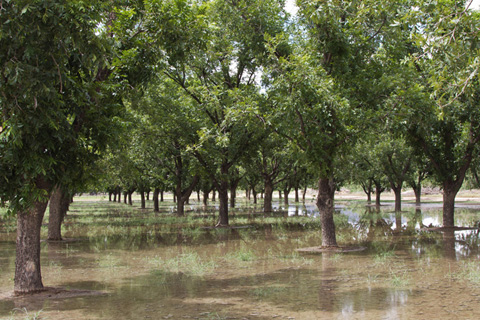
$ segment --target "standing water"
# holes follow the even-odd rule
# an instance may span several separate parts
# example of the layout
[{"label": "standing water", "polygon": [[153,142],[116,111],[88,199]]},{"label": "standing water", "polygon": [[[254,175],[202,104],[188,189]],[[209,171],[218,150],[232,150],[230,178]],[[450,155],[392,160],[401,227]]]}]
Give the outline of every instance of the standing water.
[{"label": "standing water", "polygon": [[[335,218],[339,246],[365,247],[365,251],[345,253],[299,254],[296,249],[321,245],[319,220],[313,203],[292,205],[286,208],[277,203],[275,212],[268,215],[261,214],[261,206],[253,207],[244,203],[232,212],[231,229],[215,229],[215,207],[208,208],[192,205],[186,217],[178,218],[171,214],[172,202],[164,203],[160,213],[98,199],[82,197],[72,204],[63,229],[66,242],[42,242],[42,270],[44,285],[66,289],[63,293],[12,298],[15,257],[15,233],[13,221],[1,221],[0,235],[0,318],[5,319],[402,319],[480,319],[480,276],[479,229],[441,231],[434,228],[441,225],[441,207],[437,204],[424,204],[420,207],[404,205],[405,211],[394,213],[389,205],[378,208],[366,207],[363,202],[339,202]],[[473,206],[456,209],[456,225],[470,227],[478,226],[480,208]]]}]

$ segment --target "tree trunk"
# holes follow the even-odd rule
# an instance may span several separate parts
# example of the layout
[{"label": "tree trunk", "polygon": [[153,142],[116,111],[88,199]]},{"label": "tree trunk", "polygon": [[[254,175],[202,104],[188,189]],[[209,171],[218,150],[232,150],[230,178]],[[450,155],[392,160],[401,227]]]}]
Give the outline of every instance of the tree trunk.
[{"label": "tree trunk", "polygon": [[197,191],[197,200],[199,204],[201,200],[200,194],[200,191]]},{"label": "tree trunk", "polygon": [[214,189],[212,192],[212,202],[215,202],[216,200],[216,192]]},{"label": "tree trunk", "polygon": [[216,226],[224,227],[229,225],[228,208],[228,182],[224,181],[222,181],[220,185],[220,187],[218,191],[218,195],[220,203],[219,208],[219,220]]},{"label": "tree trunk", "polygon": [[303,190],[302,201],[304,204],[306,200],[307,187],[306,185]]},{"label": "tree trunk", "polygon": [[117,193],[118,197],[117,195],[117,202],[120,203],[121,203],[121,190],[119,189]]},{"label": "tree trunk", "polygon": [[58,241],[62,241],[61,231],[61,227],[65,216],[69,206],[70,198],[67,194],[66,196],[59,187],[56,187],[52,193],[51,198],[50,196],[49,213],[48,236],[48,240]]},{"label": "tree trunk", "polygon": [[108,192],[109,200],[109,202],[112,202],[112,192]]},{"label": "tree trunk", "polygon": [[133,190],[132,192],[128,192],[128,203],[129,205],[133,205],[132,196]]},{"label": "tree trunk", "polygon": [[300,202],[299,199],[299,188],[297,187],[295,187],[295,201],[296,203]]},{"label": "tree trunk", "polygon": [[160,190],[160,202],[164,202],[164,190],[162,190],[164,189]]},{"label": "tree trunk", "polygon": [[282,194],[281,190],[278,190],[279,198],[280,199],[282,199]]},{"label": "tree trunk", "polygon": [[40,253],[40,232],[43,219],[48,201],[42,202],[36,201],[31,208],[25,211],[18,212],[17,217],[16,261],[15,268],[14,291],[16,295],[38,292],[44,289],[41,276]]},{"label": "tree trunk", "polygon": [[145,209],[146,207],[145,192],[143,191],[140,192],[141,196],[141,209]]},{"label": "tree trunk", "polygon": [[159,196],[160,190],[159,188],[155,188],[153,194],[153,200],[154,208],[154,212],[159,212]]},{"label": "tree trunk", "polygon": [[145,197],[146,195],[146,200],[149,201],[150,199],[150,191],[146,191]]},{"label": "tree trunk", "polygon": [[394,191],[395,199],[395,212],[397,212],[401,211],[401,190],[402,190],[401,186],[399,187],[393,187],[392,185],[392,190]]},{"label": "tree trunk", "polygon": [[421,184],[411,188],[413,189],[415,196],[415,202],[417,206],[421,204],[421,188],[422,190]]},{"label": "tree trunk", "polygon": [[250,201],[251,199],[251,192],[250,188],[247,187],[245,191],[245,195],[247,200]]},{"label": "tree trunk", "polygon": [[204,207],[207,207],[208,205],[208,198],[209,192],[205,190],[203,192],[203,203]]},{"label": "tree trunk", "polygon": [[443,226],[446,227],[454,227],[454,214],[455,200],[458,189],[453,187],[454,186],[449,186],[445,181],[444,185],[443,196]]},{"label": "tree trunk", "polygon": [[284,189],[284,205],[287,206],[289,205],[289,200],[288,198],[290,189]]},{"label": "tree trunk", "polygon": [[177,216],[183,216],[185,215],[184,210],[185,200],[180,197],[177,196],[177,204],[176,202],[177,208]]},{"label": "tree trunk", "polygon": [[378,208],[379,207],[381,206],[381,200],[380,202],[381,196],[381,194],[384,190],[384,188],[382,188],[380,183],[375,183],[375,193],[376,197],[375,204]]},{"label": "tree trunk", "polygon": [[257,192],[253,187],[252,189],[252,193],[254,200],[253,198],[253,203],[256,204],[257,204]]},{"label": "tree trunk", "polygon": [[230,197],[230,206],[231,208],[235,208],[236,196],[236,186],[231,186],[230,191],[231,192]]},{"label": "tree trunk", "polygon": [[317,206],[319,210],[321,218],[322,240],[322,247],[338,247],[336,240],[335,227],[333,216],[334,210],[334,197],[335,187],[334,183],[333,178],[320,178],[318,183],[318,187]]},{"label": "tree trunk", "polygon": [[124,204],[128,204],[127,203],[128,192],[124,192]]},{"label": "tree trunk", "polygon": [[264,204],[264,210],[262,210],[266,213],[272,212],[273,210],[272,206],[273,190],[273,184],[271,180],[267,179],[265,179]]}]

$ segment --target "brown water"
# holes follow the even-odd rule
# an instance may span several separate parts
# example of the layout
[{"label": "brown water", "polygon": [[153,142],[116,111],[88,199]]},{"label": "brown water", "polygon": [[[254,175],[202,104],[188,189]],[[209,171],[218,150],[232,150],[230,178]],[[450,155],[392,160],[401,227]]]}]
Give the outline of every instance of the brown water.
[{"label": "brown water", "polygon": [[[283,208],[276,220],[283,223],[267,223],[259,214],[243,216],[244,210],[238,210],[232,224],[238,219],[249,219],[251,227],[228,230],[168,227],[152,223],[135,223],[125,226],[120,221],[143,215],[146,221],[152,214],[147,211],[125,209],[122,205],[104,203],[75,203],[67,220],[64,236],[78,241],[42,244],[42,269],[44,284],[50,286],[103,291],[105,295],[58,299],[31,299],[0,300],[0,317],[25,319],[38,313],[41,319],[440,319],[480,319],[480,259],[478,230],[441,232],[419,231],[421,225],[438,225],[442,213],[434,206],[424,205],[421,211],[406,207],[405,213],[395,215],[387,205],[378,213],[361,205],[352,206],[347,203],[339,205],[337,219],[339,244],[368,247],[364,252],[310,255],[298,254],[295,249],[320,245],[319,227],[306,223],[312,219],[303,215],[315,215],[315,210],[309,206]],[[14,233],[0,233],[0,292],[11,291],[13,286],[14,258]],[[473,226],[480,220],[479,209],[471,208],[456,211],[456,225]],[[89,220],[82,218],[89,213],[97,213]],[[214,218],[208,218],[206,225],[211,225]],[[204,214],[197,208],[194,214]]]}]

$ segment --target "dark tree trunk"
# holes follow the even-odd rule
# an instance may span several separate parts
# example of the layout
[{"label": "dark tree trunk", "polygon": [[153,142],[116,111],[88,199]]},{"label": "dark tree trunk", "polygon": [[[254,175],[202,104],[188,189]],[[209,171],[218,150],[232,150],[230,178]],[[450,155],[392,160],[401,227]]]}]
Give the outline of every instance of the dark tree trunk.
[{"label": "dark tree trunk", "polygon": [[272,206],[273,190],[273,184],[271,180],[267,179],[265,179],[265,187],[264,206],[264,210],[262,210],[266,213],[272,212],[273,210]]},{"label": "dark tree trunk", "polygon": [[362,183],[361,185],[363,190],[367,196],[367,204],[371,204],[372,185],[372,183],[371,178],[370,180],[369,178],[368,183]]},{"label": "dark tree trunk", "polygon": [[322,247],[338,247],[336,240],[335,227],[333,216],[334,210],[334,197],[335,187],[334,182],[332,178],[319,178],[318,188],[317,205],[319,210],[321,218],[322,240]]},{"label": "dark tree trunk", "polygon": [[150,200],[150,191],[146,191],[145,194],[147,202],[148,201]]},{"label": "dark tree trunk", "polygon": [[381,185],[380,183],[376,182],[374,182],[375,186],[375,192],[376,198],[375,205],[378,207],[382,206],[381,205],[381,193],[385,190]]},{"label": "dark tree trunk", "polygon": [[133,205],[132,196],[133,190],[132,192],[128,192],[128,203],[129,205]]},{"label": "dark tree trunk", "polygon": [[215,202],[216,200],[216,192],[214,189],[212,192],[212,202]]},{"label": "dark tree trunk", "polygon": [[250,201],[251,199],[251,192],[250,188],[247,188],[245,191],[245,195],[247,200]]},{"label": "dark tree trunk", "polygon": [[143,191],[140,192],[141,198],[141,209],[145,209],[146,207],[145,192]]},{"label": "dark tree trunk", "polygon": [[177,182],[176,190],[175,191],[177,202],[177,216],[184,216],[184,206],[189,203],[189,199],[191,194],[193,191],[199,180],[199,176],[195,176],[190,184],[186,189],[182,190],[182,181],[179,179]]},{"label": "dark tree trunk", "polygon": [[209,191],[205,190],[204,189],[203,196],[203,204],[206,208],[208,205],[208,201]]},{"label": "dark tree trunk", "polygon": [[290,188],[286,189],[284,189],[284,205],[287,206],[289,205],[289,201],[288,196],[289,196]]},{"label": "dark tree trunk", "polygon": [[62,192],[62,190],[57,186],[52,193],[51,198],[50,196],[49,213],[48,236],[48,240],[57,241],[62,241],[61,228],[62,224],[70,203],[70,197]]},{"label": "dark tree trunk", "polygon": [[160,190],[159,188],[155,188],[153,194],[153,198],[154,212],[159,212],[159,196]]},{"label": "dark tree trunk", "polygon": [[457,195],[458,190],[452,186],[450,186],[446,183],[444,183],[443,198],[443,226],[446,227],[454,227],[454,212],[456,193]]},{"label": "dark tree trunk", "polygon": [[224,181],[221,181],[220,186],[218,190],[218,195],[220,203],[219,206],[219,220],[217,224],[217,226],[224,227],[229,225],[228,208],[228,182]]},{"label": "dark tree trunk", "polygon": [[303,190],[302,201],[304,204],[306,200],[307,187],[306,185]]},{"label": "dark tree trunk", "polygon": [[176,201],[177,209],[177,216],[183,216],[186,214],[184,213],[185,199],[184,201],[181,197],[177,197],[177,203]]},{"label": "dark tree trunk", "polygon": [[121,191],[119,187],[117,194],[117,202],[120,203],[121,203]]},{"label": "dark tree trunk", "polygon": [[124,192],[124,204],[125,204],[129,203],[127,201],[128,196],[128,192]]},{"label": "dark tree trunk", "polygon": [[401,193],[402,189],[400,185],[400,187],[393,187],[392,185],[392,190],[394,191],[395,199],[395,212],[397,212],[401,211]]},{"label": "dark tree trunk", "polygon": [[419,185],[418,188],[413,188],[413,193],[415,193],[415,203],[418,207],[421,203],[422,197],[422,185]]},{"label": "dark tree trunk", "polygon": [[230,189],[231,194],[230,195],[230,206],[231,208],[235,208],[236,198],[236,186],[232,186]]},{"label": "dark tree trunk", "polygon": [[177,201],[177,197],[175,193],[175,190],[173,193],[173,202],[176,203]]},{"label": "dark tree trunk", "polygon": [[117,194],[115,191],[114,194],[113,202],[117,202]]},{"label": "dark tree trunk", "polygon": [[257,204],[257,192],[253,187],[252,189],[252,193],[254,200],[253,198],[253,203],[256,204]]},{"label": "dark tree trunk", "polygon": [[164,190],[162,190],[164,189],[160,190],[160,201],[163,202],[164,202]]},{"label": "dark tree trunk", "polygon": [[278,190],[279,198],[280,199],[282,199],[282,194],[281,190]]},{"label": "dark tree trunk", "polygon": [[300,202],[299,199],[299,188],[297,187],[295,187],[295,201],[296,203]]},{"label": "dark tree trunk", "polygon": [[112,192],[108,192],[109,198],[109,202],[112,202]]},{"label": "dark tree trunk", "polygon": [[200,204],[201,199],[200,195],[200,191],[197,191],[197,200]]}]

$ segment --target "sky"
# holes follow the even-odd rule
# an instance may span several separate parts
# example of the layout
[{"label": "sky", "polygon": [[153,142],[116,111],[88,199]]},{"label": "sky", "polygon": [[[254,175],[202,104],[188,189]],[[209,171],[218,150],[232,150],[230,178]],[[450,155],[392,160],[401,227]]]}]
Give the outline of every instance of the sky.
[{"label": "sky", "polygon": [[[286,11],[292,14],[293,15],[295,15],[298,9],[295,5],[295,0],[286,0],[286,4],[285,7]],[[480,8],[480,0],[473,0],[472,3],[471,8],[479,10]]]}]

